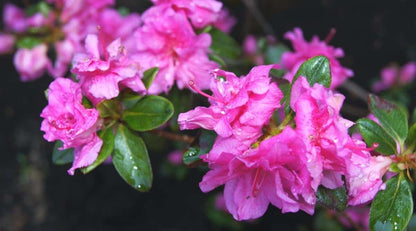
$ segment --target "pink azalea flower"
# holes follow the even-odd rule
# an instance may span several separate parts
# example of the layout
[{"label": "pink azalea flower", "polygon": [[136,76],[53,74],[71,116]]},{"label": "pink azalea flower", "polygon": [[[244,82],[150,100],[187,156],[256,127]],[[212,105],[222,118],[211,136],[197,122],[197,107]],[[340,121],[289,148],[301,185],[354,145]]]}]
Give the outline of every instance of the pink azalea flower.
[{"label": "pink azalea flower", "polygon": [[339,63],[338,58],[344,57],[344,51],[340,48],[335,48],[328,45],[326,41],[320,41],[318,37],[314,36],[310,42],[305,41],[301,28],[295,28],[294,31],[287,32],[284,37],[293,43],[294,52],[284,52],[281,58],[283,67],[290,71],[283,77],[291,81],[299,66],[306,60],[315,56],[322,55],[326,56],[329,60],[331,69],[332,80],[330,88],[334,89],[343,83],[349,77],[353,76],[353,71],[349,69],[345,68]]},{"label": "pink azalea flower", "polygon": [[6,30],[12,31],[15,32],[21,32],[25,31],[28,27],[28,26],[26,18],[25,13],[23,10],[12,4],[7,4],[4,6],[3,17],[3,21],[5,25]]},{"label": "pink azalea flower", "polygon": [[365,143],[359,140],[351,140],[352,144],[348,146],[352,149],[352,156],[347,159],[347,164],[348,174],[346,174],[346,179],[349,198],[348,203],[350,205],[357,205],[367,203],[373,199],[379,190],[385,190],[385,185],[382,179],[383,175],[387,172],[389,167],[392,162],[391,158],[387,156],[371,156],[370,152],[366,148]]},{"label": "pink azalea flower", "polygon": [[21,81],[31,81],[41,77],[50,64],[50,61],[47,56],[47,47],[44,43],[36,46],[31,49],[22,48],[18,49],[14,56],[14,65],[20,75]]},{"label": "pink azalea flower", "polygon": [[404,86],[410,83],[415,79],[416,75],[416,62],[410,62],[406,64],[401,68],[395,65],[383,68],[381,72],[381,80],[374,83],[372,87],[374,92],[378,92],[391,88],[395,86]]},{"label": "pink azalea flower", "polygon": [[228,9],[224,8],[220,11],[218,18],[214,23],[213,25],[217,28],[226,33],[230,33],[232,29],[233,26],[237,23],[237,19],[231,15],[230,14]]},{"label": "pink azalea flower", "polygon": [[127,56],[123,47],[120,43],[120,39],[117,39],[107,46],[103,54],[104,60],[102,58],[99,51],[99,45],[104,46],[104,44],[100,43],[96,35],[88,35],[85,42],[87,53],[79,53],[75,54],[73,62],[73,67],[72,71],[80,81],[81,88],[84,94],[95,104],[96,104],[105,99],[110,99],[118,96],[120,90],[119,85],[127,87],[138,93],[145,93],[146,90],[144,85],[141,80],[142,73],[138,62],[132,60]]},{"label": "pink azalea flower", "polygon": [[142,66],[146,69],[154,67],[159,67],[159,72],[149,90],[149,94],[158,94],[162,92],[168,92],[176,80],[177,86],[181,89],[188,85],[189,81],[193,81],[196,86],[201,89],[206,89],[209,87],[210,77],[209,71],[219,67],[215,62],[210,61],[207,54],[211,43],[211,38],[209,34],[204,33],[196,35],[184,14],[176,12],[169,8],[165,10],[154,10],[145,12],[142,18],[145,24],[136,31],[137,45],[138,53],[134,55],[136,60],[140,60]]},{"label": "pink azalea flower", "polygon": [[189,17],[192,23],[195,28],[199,29],[216,22],[219,16],[222,7],[222,3],[215,0],[152,0],[153,3],[159,7],[169,7],[181,12],[185,13],[187,17]]},{"label": "pink azalea flower", "polygon": [[115,40],[115,39],[120,38],[123,45],[130,54],[134,53],[136,48],[136,40],[132,32],[136,30],[141,24],[141,20],[139,14],[134,13],[124,16],[123,16],[115,9],[108,8],[103,10],[98,14],[97,23],[100,29],[96,32],[102,37],[104,43],[108,44]]},{"label": "pink azalea flower", "polygon": [[306,164],[307,160],[305,154],[306,148],[293,129],[287,126],[283,132],[278,135],[265,140],[261,142],[258,148],[253,149],[249,149],[240,155],[236,156],[226,152],[222,153],[216,161],[209,164],[211,169],[204,177],[199,186],[203,192],[208,192],[225,183],[224,196],[227,209],[233,216],[237,220],[255,219],[263,215],[266,211],[269,203],[281,209],[283,213],[290,212],[295,212],[302,210],[313,215],[315,200],[315,193],[311,186],[311,177]]},{"label": "pink azalea flower", "polygon": [[283,95],[275,83],[270,83],[269,71],[273,68],[278,66],[275,65],[254,67],[247,76],[239,78],[230,72],[226,72],[221,70],[217,70],[211,81],[211,90],[214,96],[208,96],[204,93],[200,92],[208,97],[211,104],[210,108],[202,107],[198,107],[188,112],[179,114],[178,121],[181,129],[193,129],[201,127],[210,130],[215,130],[219,136],[216,141],[209,155],[213,158],[225,147],[231,151],[230,147],[234,147],[238,150],[237,145],[244,149],[240,144],[251,145],[262,133],[262,127],[268,123],[275,109],[280,107],[280,101]]},{"label": "pink azalea flower", "polygon": [[48,142],[60,140],[64,143],[61,149],[74,148],[74,161],[72,167],[67,171],[70,175],[74,174],[75,169],[90,165],[96,159],[102,145],[102,140],[97,136],[96,132],[100,125],[99,112],[94,109],[86,109],[82,104],[82,95],[80,85],[69,79],[59,78],[50,84],[48,94],[48,105],[42,110],[41,117],[45,119],[42,121],[41,130],[45,132],[44,137]]},{"label": "pink azalea flower", "polygon": [[10,34],[0,33],[0,54],[5,54],[12,51],[14,47],[15,41],[15,36],[14,36]]},{"label": "pink azalea flower", "polygon": [[300,77],[293,85],[290,104],[292,108],[296,113],[295,122],[296,120],[296,129],[300,136],[307,144],[309,157],[310,161],[309,168],[314,178],[314,187],[317,187],[319,183],[323,184],[325,187],[332,188],[340,187],[343,183],[340,176],[346,173],[346,168],[345,157],[340,151],[344,149],[344,145],[351,139],[348,133],[348,129],[354,123],[341,117],[339,113],[344,99],[343,95],[333,92],[319,84],[315,84],[312,88],[304,77]]}]

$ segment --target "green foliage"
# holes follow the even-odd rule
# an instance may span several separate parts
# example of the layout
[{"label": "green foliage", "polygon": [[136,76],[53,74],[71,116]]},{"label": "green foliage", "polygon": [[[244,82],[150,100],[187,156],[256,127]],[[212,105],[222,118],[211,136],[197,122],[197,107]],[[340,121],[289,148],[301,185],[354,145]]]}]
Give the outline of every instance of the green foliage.
[{"label": "green foliage", "polygon": [[143,75],[143,79],[142,80],[146,88],[146,89],[150,89],[149,88],[154,80],[159,71],[159,69],[158,67],[154,67],[145,71]]},{"label": "green foliage", "polygon": [[406,144],[409,146],[413,146],[416,145],[416,123],[414,123],[409,129],[409,131],[408,136],[406,140]]},{"label": "green foliage", "polygon": [[362,118],[357,121],[357,125],[359,130],[365,141],[368,146],[373,146],[374,143],[378,143],[379,146],[375,149],[378,152],[387,155],[397,154],[397,149],[395,140],[379,125],[375,122],[371,120],[366,118]]},{"label": "green foliage", "polygon": [[52,160],[54,164],[59,165],[63,165],[68,163],[72,163],[74,159],[74,150],[73,148],[61,150],[57,149],[63,146],[63,142],[62,142],[59,140],[55,142],[55,143],[52,156]]},{"label": "green foliage", "polygon": [[331,72],[328,58],[324,56],[316,56],[307,60],[300,66],[295,75],[288,89],[284,89],[284,97],[281,102],[282,106],[284,102],[286,102],[285,107],[285,111],[287,115],[290,111],[290,96],[293,85],[295,83],[299,76],[305,76],[308,82],[312,87],[316,83],[322,84],[326,87],[329,87],[331,83]]},{"label": "green foliage", "polygon": [[121,101],[125,109],[129,109],[131,108],[139,102],[144,96],[137,94],[137,93],[130,90],[126,90],[121,93]]},{"label": "green foliage", "polygon": [[51,8],[45,1],[41,1],[36,4],[32,5],[25,10],[25,14],[28,16],[31,16],[39,12],[43,14],[46,18],[48,16],[51,10]]},{"label": "green foliage", "polygon": [[404,143],[406,139],[408,132],[408,114],[405,108],[371,94],[369,97],[369,103],[370,110],[375,116],[379,121],[381,125],[386,131],[390,135],[399,143],[402,148]]},{"label": "green foliage", "polygon": [[162,125],[168,121],[172,117],[174,110],[173,106],[170,101],[160,96],[150,95],[144,97],[136,104],[123,112],[122,120],[125,121],[130,128],[137,131],[148,131],[156,128]]},{"label": "green foliage", "polygon": [[195,145],[190,147],[183,155],[183,163],[186,165],[192,165],[196,163],[201,160],[200,157],[202,155],[208,153],[211,149],[215,140],[216,136],[216,135],[213,131],[203,130],[200,135],[199,138],[199,145]]},{"label": "green foliage", "polygon": [[149,157],[145,144],[140,136],[128,128],[121,124],[120,124],[118,128],[115,136],[114,145],[113,163],[116,169],[122,178],[130,185],[137,190],[144,192],[149,191],[152,185],[153,175]]},{"label": "green foliage", "polygon": [[347,194],[345,187],[341,187],[334,189],[329,189],[322,186],[320,186],[316,194],[317,200],[317,204],[329,209],[336,210],[340,212],[344,211],[346,207],[348,199]]},{"label": "green foliage", "polygon": [[108,127],[98,132],[98,136],[103,140],[103,144],[97,158],[92,164],[87,167],[81,169],[82,173],[86,174],[90,172],[103,163],[112,153],[114,149],[114,136],[112,127]]},{"label": "green foliage", "polygon": [[120,116],[122,108],[122,106],[118,101],[112,100],[103,100],[96,107],[100,114],[100,118],[107,118],[109,117],[114,119],[118,119]]},{"label": "green foliage", "polygon": [[314,230],[323,231],[343,231],[343,229],[341,225],[337,222],[336,222],[334,218],[331,217],[327,214],[323,212],[319,212],[316,216],[313,224]]},{"label": "green foliage", "polygon": [[372,203],[370,214],[370,230],[379,231],[397,230],[400,231],[405,229],[413,213],[413,202],[412,195],[409,183],[405,178],[404,173],[402,172],[397,175],[386,182],[386,189],[378,192]]},{"label": "green foliage", "polygon": [[221,57],[232,59],[236,59],[240,56],[242,52],[240,47],[238,43],[231,37],[227,34],[218,29],[214,28],[212,28],[209,32],[212,38],[211,49],[213,52]]},{"label": "green foliage", "polygon": [[17,40],[16,43],[17,48],[22,48],[31,49],[38,45],[42,43],[42,42],[41,38],[36,37],[32,36],[26,36]]}]

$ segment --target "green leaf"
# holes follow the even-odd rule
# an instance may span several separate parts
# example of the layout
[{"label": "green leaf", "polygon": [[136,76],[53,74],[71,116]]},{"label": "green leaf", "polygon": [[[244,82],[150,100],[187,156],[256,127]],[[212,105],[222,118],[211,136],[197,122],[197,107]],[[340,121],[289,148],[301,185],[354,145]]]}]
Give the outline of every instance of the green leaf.
[{"label": "green leaf", "polygon": [[316,56],[307,60],[300,66],[293,79],[292,84],[293,85],[299,76],[303,76],[307,78],[308,83],[312,86],[316,83],[322,84],[323,85],[328,88],[330,87],[331,81],[331,75],[330,64],[328,58],[324,56]]},{"label": "green leaf", "polygon": [[124,120],[131,129],[138,131],[146,131],[154,129],[162,125],[170,119],[174,111],[173,106],[170,101],[160,96],[150,95],[146,96],[130,109],[124,111],[122,119]]},{"label": "green leaf", "polygon": [[155,67],[148,69],[144,72],[143,76],[144,75],[142,80],[146,88],[146,89],[150,89],[149,88],[154,80],[159,71],[159,69],[158,67]]},{"label": "green leaf", "polygon": [[81,169],[82,173],[86,174],[90,172],[100,165],[110,156],[114,149],[114,136],[112,127],[108,127],[98,132],[98,136],[103,140],[103,144],[97,158],[92,164],[87,167]]},{"label": "green leaf", "polygon": [[63,143],[59,140],[55,142],[55,143],[52,156],[52,160],[54,164],[59,165],[63,165],[68,163],[72,163],[74,159],[74,150],[73,148],[61,150],[57,149],[63,146]]},{"label": "green leaf", "polygon": [[320,186],[316,194],[317,200],[317,204],[329,209],[336,210],[340,212],[344,211],[346,207],[348,199],[345,187],[341,187],[334,189],[329,189],[322,186]]},{"label": "green leaf", "polygon": [[213,52],[220,56],[231,59],[235,59],[239,57],[240,56],[242,52],[240,47],[238,43],[231,37],[227,34],[218,29],[214,28],[212,28],[209,32],[212,38],[211,49]]},{"label": "green leaf", "polygon": [[205,130],[204,129],[199,137],[199,146],[193,146],[189,148],[188,149],[183,155],[182,159],[184,164],[187,165],[192,165],[201,160],[200,156],[209,152],[212,148],[214,142],[216,138],[216,133],[212,131]]},{"label": "green leaf", "polygon": [[110,117],[114,119],[116,119],[120,118],[121,111],[122,109],[122,105],[118,102],[114,100],[103,100],[96,107],[100,114],[100,118],[105,118]]},{"label": "green leaf", "polygon": [[409,146],[416,145],[416,123],[414,123],[410,128],[408,134],[408,136],[406,140],[406,144]]},{"label": "green leaf", "polygon": [[397,149],[395,140],[378,124],[371,120],[366,118],[362,118],[357,121],[357,125],[359,130],[365,141],[368,146],[373,146],[374,143],[378,143],[378,146],[375,150],[380,153],[387,155],[397,154]]},{"label": "green leaf", "polygon": [[51,8],[45,1],[41,1],[34,5],[32,5],[25,10],[25,14],[28,16],[31,16],[39,12],[43,14],[46,18],[48,16],[51,10]]},{"label": "green leaf", "polygon": [[403,171],[386,182],[386,189],[378,192],[372,203],[370,211],[370,230],[379,231],[396,230],[400,231],[405,229],[413,213],[413,202],[411,190],[408,181],[405,179]]},{"label": "green leaf", "polygon": [[393,103],[378,97],[375,95],[369,94],[369,104],[370,110],[375,116],[379,121],[381,125],[400,145],[402,147],[408,133],[408,114],[406,109]]},{"label": "green leaf", "polygon": [[331,73],[329,61],[327,57],[323,56],[316,56],[307,60],[300,66],[295,75],[288,89],[284,89],[286,90],[284,97],[281,102],[282,106],[286,101],[285,108],[285,112],[287,115],[290,111],[290,96],[293,85],[295,83],[299,76],[305,76],[308,82],[312,87],[316,83],[321,84],[329,88],[331,81]]},{"label": "green leaf", "polygon": [[120,94],[122,104],[123,104],[126,109],[129,109],[135,105],[145,96],[140,95],[135,92],[132,91],[128,89],[124,90],[126,91],[123,91],[121,95]]},{"label": "green leaf", "polygon": [[278,45],[268,46],[265,52],[265,58],[264,56],[265,61],[265,64],[269,64],[280,63],[281,61],[281,57],[284,52],[289,50],[287,47],[281,44],[276,44]]},{"label": "green leaf", "polygon": [[31,49],[38,45],[42,43],[42,40],[40,38],[29,36],[25,36],[27,37],[23,37],[17,40],[16,43],[17,48],[20,48]]},{"label": "green leaf", "polygon": [[86,108],[90,109],[94,107],[91,101],[85,97],[83,95],[82,100],[82,105]]},{"label": "green leaf", "polygon": [[153,177],[151,165],[147,150],[145,144],[140,136],[121,124],[120,124],[116,132],[114,146],[113,163],[116,169],[122,178],[130,185],[134,188],[142,192],[149,191],[152,185]]}]

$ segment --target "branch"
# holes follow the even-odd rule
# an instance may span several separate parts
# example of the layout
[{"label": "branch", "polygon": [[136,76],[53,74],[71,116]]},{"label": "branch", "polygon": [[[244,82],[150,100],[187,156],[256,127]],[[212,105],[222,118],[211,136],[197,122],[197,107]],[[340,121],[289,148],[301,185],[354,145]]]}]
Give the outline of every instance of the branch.
[{"label": "branch", "polygon": [[369,92],[357,84],[349,80],[346,80],[340,87],[346,90],[355,96],[367,103]]},{"label": "branch", "polygon": [[254,17],[258,23],[262,28],[266,35],[275,35],[274,31],[270,23],[267,22],[267,21],[262,14],[258,7],[256,3],[256,0],[242,0],[246,7],[251,13]]},{"label": "branch", "polygon": [[162,131],[154,130],[150,132],[152,133],[170,140],[179,141],[184,142],[190,144],[194,141],[194,138],[186,135],[178,134],[165,131]]}]

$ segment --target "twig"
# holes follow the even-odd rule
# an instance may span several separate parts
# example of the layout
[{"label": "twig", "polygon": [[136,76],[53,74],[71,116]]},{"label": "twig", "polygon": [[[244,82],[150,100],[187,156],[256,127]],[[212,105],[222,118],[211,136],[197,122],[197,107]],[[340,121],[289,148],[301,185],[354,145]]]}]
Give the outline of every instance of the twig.
[{"label": "twig", "polygon": [[344,102],[344,103],[341,109],[341,112],[347,114],[351,116],[360,117],[364,117],[368,115],[368,110],[355,106],[348,104]]},{"label": "twig", "polygon": [[243,0],[243,2],[248,10],[249,10],[254,17],[258,23],[262,28],[266,35],[275,35],[274,31],[270,23],[267,22],[267,21],[262,14],[258,7],[256,3],[256,0]]},{"label": "twig", "polygon": [[363,88],[357,84],[349,80],[346,80],[340,87],[346,90],[352,94],[356,96],[360,99],[367,103],[368,96],[369,92],[368,92]]},{"label": "twig", "polygon": [[153,130],[152,133],[157,135],[168,139],[171,140],[184,142],[190,144],[194,141],[194,138],[186,135],[178,134],[165,131],[163,131]]}]

